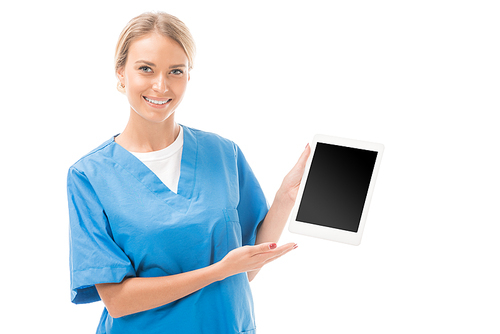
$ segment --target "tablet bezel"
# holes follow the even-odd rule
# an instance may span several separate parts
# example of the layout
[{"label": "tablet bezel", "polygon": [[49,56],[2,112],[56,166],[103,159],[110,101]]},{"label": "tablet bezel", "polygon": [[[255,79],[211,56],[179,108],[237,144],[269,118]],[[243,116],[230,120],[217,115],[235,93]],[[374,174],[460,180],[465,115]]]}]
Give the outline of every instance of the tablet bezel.
[{"label": "tablet bezel", "polygon": [[[344,138],[320,134],[316,134],[313,138],[311,145],[311,153],[307,162],[305,171],[302,178],[297,197],[289,218],[289,231],[295,233],[357,246],[360,244],[365,225],[369,207],[373,193],[375,182],[377,178],[384,148],[383,144]],[[374,167],[362,213],[360,220],[358,231],[354,232],[308,223],[297,221],[296,218],[303,194],[316,148],[318,142],[323,143],[378,152],[375,162]]]}]

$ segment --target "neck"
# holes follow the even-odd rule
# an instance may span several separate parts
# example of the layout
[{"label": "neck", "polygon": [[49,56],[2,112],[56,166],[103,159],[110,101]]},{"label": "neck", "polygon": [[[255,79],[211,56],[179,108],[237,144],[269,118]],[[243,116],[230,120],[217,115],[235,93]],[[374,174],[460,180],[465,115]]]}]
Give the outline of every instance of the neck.
[{"label": "neck", "polygon": [[131,152],[144,153],[161,150],[167,147],[173,143],[179,134],[180,126],[174,121],[174,114],[170,115],[166,120],[160,123],[154,123],[146,120],[139,116],[135,112],[131,112],[130,118],[124,131],[114,139],[118,144]]}]

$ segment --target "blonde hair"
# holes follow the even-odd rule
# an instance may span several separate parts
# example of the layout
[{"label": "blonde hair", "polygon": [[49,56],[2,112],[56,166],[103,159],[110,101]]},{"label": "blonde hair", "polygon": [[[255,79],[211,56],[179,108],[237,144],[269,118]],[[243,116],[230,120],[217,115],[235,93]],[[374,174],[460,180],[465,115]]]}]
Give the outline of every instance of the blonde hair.
[{"label": "blonde hair", "polygon": [[175,16],[162,12],[146,12],[132,19],[121,32],[115,51],[115,73],[126,64],[129,48],[132,42],[152,32],[156,32],[177,42],[184,50],[188,59],[188,67],[190,71],[193,67],[193,63],[196,50],[194,40],[187,26]]}]

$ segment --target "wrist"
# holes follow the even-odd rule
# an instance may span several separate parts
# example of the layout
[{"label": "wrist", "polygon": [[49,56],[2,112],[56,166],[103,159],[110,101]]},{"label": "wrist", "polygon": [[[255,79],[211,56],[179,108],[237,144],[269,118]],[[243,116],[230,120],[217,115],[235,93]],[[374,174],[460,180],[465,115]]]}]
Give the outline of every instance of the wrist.
[{"label": "wrist", "polygon": [[215,282],[216,281],[221,281],[232,275],[228,272],[228,269],[225,263],[223,258],[221,261],[217,262],[210,266],[212,268]]},{"label": "wrist", "polygon": [[273,205],[277,205],[278,206],[282,209],[287,211],[291,211],[295,203],[295,200],[290,193],[286,191],[281,187],[279,188],[277,192],[274,199]]}]

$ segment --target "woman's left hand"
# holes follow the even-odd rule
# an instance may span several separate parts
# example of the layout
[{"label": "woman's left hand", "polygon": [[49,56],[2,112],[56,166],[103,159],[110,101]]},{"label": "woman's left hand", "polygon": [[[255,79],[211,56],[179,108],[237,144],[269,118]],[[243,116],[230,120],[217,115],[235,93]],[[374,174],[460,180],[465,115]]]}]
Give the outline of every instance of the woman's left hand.
[{"label": "woman's left hand", "polygon": [[[270,209],[257,233],[256,244],[261,244],[267,242],[277,242],[279,239],[291,210],[295,202],[302,177],[305,169],[306,163],[311,151],[309,144],[308,144],[295,165],[285,177]],[[252,281],[258,272],[258,269],[247,273],[249,281]],[[288,245],[288,248],[291,244],[294,248],[297,246],[293,243]]]},{"label": "woman's left hand", "polygon": [[295,202],[302,177],[305,171],[306,163],[311,151],[309,144],[307,144],[306,147],[295,165],[292,169],[285,177],[277,194],[277,196],[282,196],[282,199],[289,200],[292,204]]}]

